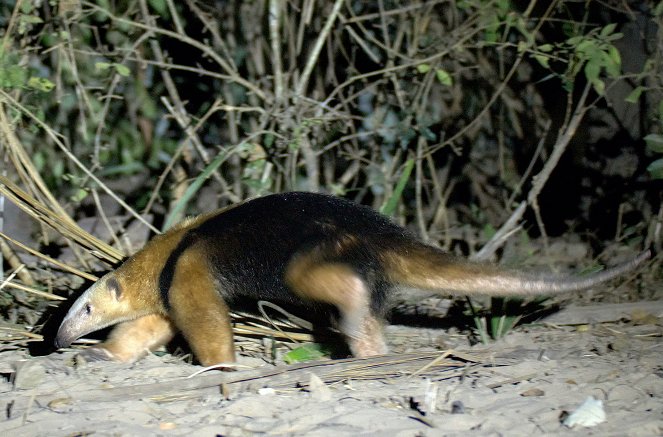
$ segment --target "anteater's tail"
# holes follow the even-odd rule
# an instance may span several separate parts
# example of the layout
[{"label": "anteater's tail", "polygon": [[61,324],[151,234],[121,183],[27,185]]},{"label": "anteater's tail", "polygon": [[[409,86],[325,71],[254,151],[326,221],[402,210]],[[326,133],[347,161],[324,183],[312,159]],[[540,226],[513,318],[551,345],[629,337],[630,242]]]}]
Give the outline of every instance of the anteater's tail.
[{"label": "anteater's tail", "polygon": [[559,276],[522,272],[499,267],[495,265],[470,262],[447,254],[433,247],[421,244],[401,251],[395,251],[385,254],[384,259],[387,275],[391,282],[404,286],[426,290],[443,292],[451,294],[470,295],[514,296],[543,295],[586,289],[619,276],[634,269],[649,258],[651,254],[649,250],[643,252],[631,260],[599,272],[577,277]]}]

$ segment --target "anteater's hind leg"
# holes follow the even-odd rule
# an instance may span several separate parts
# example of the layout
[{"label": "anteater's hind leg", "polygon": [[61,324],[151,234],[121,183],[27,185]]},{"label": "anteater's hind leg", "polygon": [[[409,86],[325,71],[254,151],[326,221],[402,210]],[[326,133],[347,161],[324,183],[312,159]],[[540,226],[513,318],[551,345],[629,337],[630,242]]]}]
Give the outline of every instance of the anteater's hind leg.
[{"label": "anteater's hind leg", "polygon": [[195,247],[183,253],[178,260],[169,292],[169,300],[171,308],[172,319],[176,326],[181,331],[199,362],[206,367],[214,364],[235,362],[235,358],[232,328],[228,307],[218,291],[214,280],[205,260],[204,254]]},{"label": "anteater's hind leg", "polygon": [[96,346],[86,349],[79,354],[89,361],[108,360],[124,362],[133,362],[146,355],[149,351],[153,351],[171,340],[175,331],[171,322],[163,316],[154,314],[118,324],[109,335],[106,341]]},{"label": "anteater's hind leg", "polygon": [[293,291],[304,299],[332,304],[339,309],[341,317],[340,324],[340,330],[347,337],[350,348],[355,357],[365,357],[383,354],[387,352],[387,348],[383,333],[381,320],[371,312],[371,295],[370,290],[365,281],[352,269],[344,264],[319,262],[307,257],[300,257],[291,263],[286,272],[286,281]]}]

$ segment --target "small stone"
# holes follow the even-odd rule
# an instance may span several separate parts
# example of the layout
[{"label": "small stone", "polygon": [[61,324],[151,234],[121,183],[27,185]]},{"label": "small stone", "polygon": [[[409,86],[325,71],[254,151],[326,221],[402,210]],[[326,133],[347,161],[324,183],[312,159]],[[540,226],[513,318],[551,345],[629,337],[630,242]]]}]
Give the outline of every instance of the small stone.
[{"label": "small stone", "polygon": [[564,419],[563,424],[568,427],[571,428],[575,426],[592,427],[598,425],[606,420],[606,414],[601,400],[598,400],[591,396],[589,396],[581,405]]},{"label": "small stone", "polygon": [[173,422],[161,422],[159,425],[159,429],[162,430],[172,430],[176,428],[178,426]]},{"label": "small stone", "polygon": [[520,395],[524,397],[540,397],[545,395],[545,393],[542,389],[536,388],[531,388],[521,393]]}]

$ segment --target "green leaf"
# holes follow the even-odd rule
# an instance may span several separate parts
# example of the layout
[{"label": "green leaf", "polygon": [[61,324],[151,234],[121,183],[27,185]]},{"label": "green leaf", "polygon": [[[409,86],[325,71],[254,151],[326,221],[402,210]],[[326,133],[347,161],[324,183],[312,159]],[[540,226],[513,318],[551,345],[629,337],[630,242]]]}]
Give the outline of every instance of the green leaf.
[{"label": "green leaf", "polygon": [[329,348],[317,343],[308,343],[310,344],[305,344],[290,351],[283,356],[284,362],[288,364],[311,361],[329,356],[330,356],[331,352]]},{"label": "green leaf", "polygon": [[576,47],[580,42],[584,40],[584,36],[575,36],[570,38],[566,41],[568,45],[572,47]]},{"label": "green leaf", "polygon": [[644,139],[648,147],[651,151],[659,153],[663,153],[663,135],[659,134],[650,134],[646,136],[645,135]]},{"label": "green leaf", "polygon": [[545,52],[551,52],[553,48],[553,45],[551,44],[543,44],[539,46],[536,48],[540,51]]},{"label": "green leaf", "polygon": [[425,63],[423,64],[418,64],[416,68],[418,72],[424,74],[430,71],[431,67],[429,64],[425,64]]},{"label": "green leaf", "polygon": [[603,80],[597,79],[591,82],[594,89],[597,93],[598,94],[602,96],[605,92],[605,84]]},{"label": "green leaf", "polygon": [[621,33],[617,33],[610,35],[607,37],[605,39],[606,42],[609,42],[621,39],[623,36],[623,34]]},{"label": "green leaf", "polygon": [[605,37],[613,33],[616,27],[616,23],[610,23],[601,29],[600,34],[601,37]]},{"label": "green leaf", "polygon": [[510,0],[498,0],[497,2],[498,14],[503,17],[507,13],[508,13],[511,7],[511,5]]},{"label": "green leaf", "polygon": [[159,16],[163,17],[167,17],[168,15],[168,9],[165,1],[163,0],[148,0],[149,5],[157,12]]},{"label": "green leaf", "polygon": [[5,88],[16,88],[21,87],[25,84],[26,80],[26,70],[18,65],[15,64],[13,65],[2,66],[0,69],[0,87]]},{"label": "green leaf", "polygon": [[526,42],[524,41],[519,41],[517,45],[517,50],[519,54],[525,52],[528,48],[528,46]]},{"label": "green leaf", "polygon": [[175,220],[184,209],[193,196],[194,196],[213,172],[224,162],[228,155],[227,153],[220,152],[196,178],[186,190],[183,196],[177,202],[168,216],[163,226],[163,231],[167,230],[173,225]]},{"label": "green leaf", "polygon": [[550,57],[546,55],[540,54],[534,54],[533,57],[538,61],[540,65],[546,68],[550,68],[549,65],[549,61]]},{"label": "green leaf", "polygon": [[96,70],[101,72],[109,69],[112,65],[111,63],[103,62],[96,62],[95,64],[95,68]]},{"label": "green leaf", "polygon": [[113,65],[115,69],[118,74],[124,77],[128,77],[129,76],[131,72],[129,68],[122,64],[118,64],[117,63],[113,64]]},{"label": "green leaf", "polygon": [[645,89],[645,87],[641,86],[637,86],[625,99],[625,101],[629,103],[635,103],[639,100],[640,96]]},{"label": "green leaf", "polygon": [[606,67],[606,72],[608,73],[609,77],[613,78],[618,77],[621,72],[621,57],[619,52],[617,48],[612,45],[609,45],[607,53],[608,58],[609,62],[607,62]]},{"label": "green leaf", "polygon": [[38,24],[43,23],[43,19],[37,16],[31,15],[25,15],[21,17],[21,21],[26,24]]},{"label": "green leaf", "polygon": [[663,1],[660,1],[656,6],[653,13],[655,17],[659,17],[659,16],[663,15]]},{"label": "green leaf", "polygon": [[55,86],[55,84],[46,78],[34,77],[30,77],[27,84],[30,88],[45,92],[50,92]]},{"label": "green leaf", "polygon": [[88,195],[89,194],[87,190],[83,188],[78,188],[76,192],[69,199],[75,203],[79,203],[85,199]]},{"label": "green leaf", "polygon": [[660,158],[651,163],[647,168],[647,170],[650,174],[653,179],[663,179],[663,158]]},{"label": "green leaf", "polygon": [[443,85],[448,86],[452,86],[453,82],[452,76],[445,70],[443,69],[436,69],[436,77],[439,82]]}]

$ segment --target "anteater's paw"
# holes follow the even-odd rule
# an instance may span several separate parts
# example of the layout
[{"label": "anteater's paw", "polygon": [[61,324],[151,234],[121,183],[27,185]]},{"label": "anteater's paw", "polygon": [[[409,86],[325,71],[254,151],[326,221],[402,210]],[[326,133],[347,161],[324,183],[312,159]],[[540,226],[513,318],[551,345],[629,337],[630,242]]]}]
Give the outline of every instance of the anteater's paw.
[{"label": "anteater's paw", "polygon": [[116,357],[109,351],[102,347],[98,347],[96,346],[85,349],[78,354],[76,358],[81,359],[85,362],[110,361],[117,361]]}]

